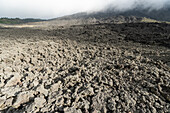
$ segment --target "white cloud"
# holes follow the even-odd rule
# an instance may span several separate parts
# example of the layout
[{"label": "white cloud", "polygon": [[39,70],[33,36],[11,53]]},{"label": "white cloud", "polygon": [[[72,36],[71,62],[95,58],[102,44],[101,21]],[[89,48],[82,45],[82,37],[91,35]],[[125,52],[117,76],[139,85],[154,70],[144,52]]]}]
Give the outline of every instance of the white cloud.
[{"label": "white cloud", "polygon": [[164,5],[170,2],[170,0],[0,0],[0,17],[4,16],[7,17],[12,17],[31,18],[54,18],[60,16],[71,14],[79,12],[92,11],[98,11],[103,10],[108,7],[111,7],[117,10],[121,10],[120,11],[131,9],[138,6],[138,5],[143,7],[142,8],[160,9],[160,8],[164,7]]}]

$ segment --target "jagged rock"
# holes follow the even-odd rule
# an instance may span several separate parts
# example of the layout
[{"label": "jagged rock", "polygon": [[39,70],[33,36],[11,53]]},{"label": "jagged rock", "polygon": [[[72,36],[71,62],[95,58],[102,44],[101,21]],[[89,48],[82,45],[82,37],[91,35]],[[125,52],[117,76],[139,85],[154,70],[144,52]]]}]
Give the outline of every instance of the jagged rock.
[{"label": "jagged rock", "polygon": [[44,94],[46,97],[48,94],[48,90],[44,88],[44,85],[40,85],[37,89],[36,91],[40,92],[40,94]]},{"label": "jagged rock", "polygon": [[36,109],[35,104],[31,104],[29,105],[28,105],[26,110],[24,111],[27,112],[33,112],[37,111],[38,113],[38,109]]},{"label": "jagged rock", "polygon": [[100,113],[100,111],[99,111],[95,109],[95,110],[92,111],[92,113]]},{"label": "jagged rock", "polygon": [[12,103],[14,99],[12,97],[7,99],[6,100],[4,104],[4,108],[8,108],[8,107],[12,106]]},{"label": "jagged rock", "polygon": [[21,75],[17,74],[19,73],[14,73],[13,77],[9,80],[5,86],[6,87],[14,86],[18,84],[21,84],[20,78],[21,80]]},{"label": "jagged rock", "polygon": [[4,86],[5,85],[5,81],[1,76],[0,81],[1,81],[0,84],[0,88]]},{"label": "jagged rock", "polygon": [[43,96],[39,96],[41,97],[38,97],[34,99],[35,105],[38,109],[39,108],[43,107],[46,102],[46,100]]},{"label": "jagged rock", "polygon": [[10,74],[13,70],[12,67],[5,67],[3,70],[3,71],[7,76],[9,72]]},{"label": "jagged rock", "polygon": [[108,102],[107,106],[109,110],[114,111],[116,110],[116,103],[114,99],[115,98],[112,98],[108,100]]},{"label": "jagged rock", "polygon": [[74,108],[72,108],[66,107],[68,108],[64,108],[64,113],[82,113],[82,112],[79,108],[78,110]]},{"label": "jagged rock", "polygon": [[52,92],[58,91],[58,90],[60,87],[62,83],[60,82],[62,81],[58,81],[58,82],[52,85],[50,89],[51,89]]},{"label": "jagged rock", "polygon": [[33,83],[34,87],[37,87],[39,83],[39,80],[35,79],[34,79]]},{"label": "jagged rock", "polygon": [[[96,111],[101,111],[103,107],[106,103],[105,99],[107,94],[103,93],[100,91],[99,91],[97,95],[92,98],[92,105],[93,109],[98,110]],[[103,104],[98,104],[101,103]]]},{"label": "jagged rock", "polygon": [[57,106],[64,105],[64,98],[61,96],[57,96],[55,100],[56,102],[55,103]]},{"label": "jagged rock", "polygon": [[5,94],[7,98],[12,97],[17,95],[17,93],[21,92],[22,89],[19,87],[4,87],[6,88],[2,88],[1,91],[4,96]]},{"label": "jagged rock", "polygon": [[35,58],[30,58],[29,63],[33,65],[36,65],[37,63],[37,59]]},{"label": "jagged rock", "polygon": [[101,111],[103,113],[107,113],[107,108],[105,107],[103,107]]},{"label": "jagged rock", "polygon": [[4,96],[2,97],[0,97],[0,110],[6,109],[5,108],[6,97]]},{"label": "jagged rock", "polygon": [[170,102],[170,87],[162,84],[162,85],[159,84],[158,86],[159,90],[161,93],[161,94],[166,100]]},{"label": "jagged rock", "polygon": [[79,72],[79,68],[75,67],[70,67],[72,68],[69,68],[68,72],[74,75],[74,73],[75,75],[78,70]]},{"label": "jagged rock", "polygon": [[22,92],[17,95],[16,100],[12,106],[12,107],[17,108],[23,104],[28,102],[31,101],[32,98],[33,100],[35,92],[33,91],[24,91],[26,92]]},{"label": "jagged rock", "polygon": [[[50,110],[46,107],[42,107],[44,108],[41,108],[41,112],[48,112]],[[54,112],[57,113],[59,112]],[[52,111],[54,111],[53,109]]]}]

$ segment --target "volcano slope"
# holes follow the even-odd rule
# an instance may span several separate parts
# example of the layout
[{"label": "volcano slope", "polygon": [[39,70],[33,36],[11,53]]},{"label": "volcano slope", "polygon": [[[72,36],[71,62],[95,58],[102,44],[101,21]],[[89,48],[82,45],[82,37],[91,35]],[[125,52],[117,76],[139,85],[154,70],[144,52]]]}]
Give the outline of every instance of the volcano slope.
[{"label": "volcano slope", "polygon": [[170,29],[170,25],[166,24],[150,23],[132,23],[130,24],[108,24],[86,25],[81,25],[66,27],[60,27],[49,30],[45,30],[26,28],[0,28],[0,113],[64,113],[132,113],[169,113],[170,109]]}]

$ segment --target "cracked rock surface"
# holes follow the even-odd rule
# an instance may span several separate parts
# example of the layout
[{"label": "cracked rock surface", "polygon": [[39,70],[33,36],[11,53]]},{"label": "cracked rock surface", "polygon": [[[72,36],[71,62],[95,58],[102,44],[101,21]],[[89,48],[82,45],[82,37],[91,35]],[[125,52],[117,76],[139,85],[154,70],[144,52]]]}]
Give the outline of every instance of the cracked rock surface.
[{"label": "cracked rock surface", "polygon": [[[170,69],[166,60],[158,59],[158,56],[163,57],[160,52],[164,52],[168,56],[170,50],[169,47],[154,45],[145,45],[142,43],[137,43],[139,39],[133,42],[126,40],[125,31],[121,34],[121,32],[111,28],[107,25],[104,24],[100,25],[73,26],[69,28],[58,28],[51,30],[43,30],[23,28],[24,29],[10,28],[0,29],[0,113],[58,113],[62,112],[69,113],[170,113]],[[150,52],[157,55],[157,60],[147,55]],[[150,27],[144,24],[143,23],[144,28]],[[129,24],[131,27],[133,24]]]}]

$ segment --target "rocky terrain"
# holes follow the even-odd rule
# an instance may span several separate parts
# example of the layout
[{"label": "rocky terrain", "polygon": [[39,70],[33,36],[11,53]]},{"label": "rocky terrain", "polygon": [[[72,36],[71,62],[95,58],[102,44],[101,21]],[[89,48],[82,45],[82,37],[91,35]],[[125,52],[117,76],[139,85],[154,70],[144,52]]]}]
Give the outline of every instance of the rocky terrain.
[{"label": "rocky terrain", "polygon": [[150,23],[109,24],[103,24],[85,25],[75,25],[68,27],[63,26],[45,30],[29,28],[0,28],[0,113],[82,113],[170,113],[170,29],[170,25],[166,24]]},{"label": "rocky terrain", "polygon": [[[105,17],[104,15],[98,16],[92,16],[86,13],[77,13],[79,14],[70,15],[62,17],[51,19],[47,21],[36,22],[25,24],[27,25],[23,24],[23,25],[28,27],[32,27],[33,26],[34,28],[43,29],[55,29],[57,27],[62,27],[60,26],[69,27],[73,25],[78,25],[101,24],[109,23],[114,24],[129,23],[133,23],[142,22],[143,20],[144,19],[140,17],[130,16],[123,16],[119,15],[115,16],[112,15],[108,16]],[[17,25],[13,26],[9,25],[3,25],[4,27],[8,26],[6,27],[22,27],[21,25]]]}]

